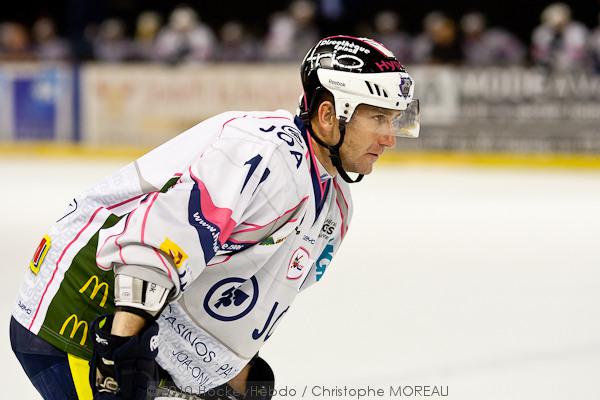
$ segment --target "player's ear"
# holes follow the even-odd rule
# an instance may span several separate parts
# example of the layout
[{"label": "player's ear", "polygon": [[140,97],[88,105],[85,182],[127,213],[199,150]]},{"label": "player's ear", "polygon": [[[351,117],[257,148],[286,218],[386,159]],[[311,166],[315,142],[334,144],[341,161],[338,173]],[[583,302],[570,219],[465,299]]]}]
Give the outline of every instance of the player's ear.
[{"label": "player's ear", "polygon": [[333,102],[326,100],[320,103],[317,114],[318,114],[318,122],[321,129],[321,134],[327,137],[331,136],[333,134],[336,122],[335,108]]}]

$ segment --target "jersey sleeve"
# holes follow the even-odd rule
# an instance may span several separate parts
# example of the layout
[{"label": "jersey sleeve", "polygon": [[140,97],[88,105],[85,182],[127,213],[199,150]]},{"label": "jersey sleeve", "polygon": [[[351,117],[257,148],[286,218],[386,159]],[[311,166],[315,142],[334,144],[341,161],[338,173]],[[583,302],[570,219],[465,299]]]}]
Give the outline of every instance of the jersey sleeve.
[{"label": "jersey sleeve", "polygon": [[[124,265],[141,266],[168,276],[177,288],[176,295],[200,275],[210,260],[218,254],[232,250],[229,238],[248,210],[256,211],[255,197],[262,191],[260,198],[269,197],[282,198],[281,193],[286,192],[286,180],[274,172],[281,170],[281,166],[277,165],[281,158],[276,156],[276,146],[267,142],[241,138],[226,132],[186,168],[170,187],[146,195],[140,199],[138,207],[112,227],[100,231],[96,260],[98,267],[106,270]],[[283,210],[287,205],[285,200],[281,200],[279,205]],[[274,208],[273,201],[265,205]]]}]

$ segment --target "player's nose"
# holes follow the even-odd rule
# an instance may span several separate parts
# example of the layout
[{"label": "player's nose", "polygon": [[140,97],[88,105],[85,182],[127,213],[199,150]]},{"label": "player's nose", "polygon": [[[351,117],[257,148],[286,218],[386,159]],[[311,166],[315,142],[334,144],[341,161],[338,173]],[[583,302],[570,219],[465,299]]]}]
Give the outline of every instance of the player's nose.
[{"label": "player's nose", "polygon": [[379,135],[379,141],[378,139],[379,144],[388,148],[395,147],[396,143],[396,137],[397,136],[389,134],[391,135]]}]

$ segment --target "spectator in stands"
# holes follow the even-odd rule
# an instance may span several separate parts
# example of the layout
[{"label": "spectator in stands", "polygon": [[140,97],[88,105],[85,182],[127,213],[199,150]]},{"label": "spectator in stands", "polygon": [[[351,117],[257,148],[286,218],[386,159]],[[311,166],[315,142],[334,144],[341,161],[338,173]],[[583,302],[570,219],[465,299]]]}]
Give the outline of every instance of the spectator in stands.
[{"label": "spectator in stands", "polygon": [[272,61],[297,61],[303,57],[306,51],[317,41],[320,36],[315,20],[316,7],[312,2],[305,0],[296,0],[290,4],[287,12],[273,14],[270,19],[269,29],[265,41],[265,59]]},{"label": "spectator in stands", "polygon": [[435,11],[426,15],[423,22],[424,32],[419,35],[413,43],[412,55],[413,61],[420,63],[436,64],[445,63],[459,63],[461,60],[461,52],[457,37],[456,23],[439,11]]},{"label": "spectator in stands", "polygon": [[532,36],[532,58],[535,63],[550,70],[563,72],[568,71],[577,71],[587,69],[589,65],[587,42],[589,33],[587,29],[582,23],[572,20],[570,7],[563,3],[553,3],[546,7],[541,14],[541,20],[542,24],[535,29]]},{"label": "spectator in stands", "polygon": [[159,60],[170,63],[191,62],[204,62],[213,59],[216,43],[216,39],[214,33],[209,27],[201,22],[195,10],[187,6],[178,6],[173,11],[170,16],[168,25],[161,30],[158,35],[156,41],[156,54]]},{"label": "spectator in stands", "polygon": [[295,28],[293,20],[289,14],[285,12],[277,12],[270,15],[269,20],[269,27],[265,39],[262,57],[265,59],[272,61],[283,61],[288,60],[296,56],[293,50],[293,39],[295,35]]},{"label": "spectator in stands", "polygon": [[161,15],[153,11],[145,11],[139,15],[136,22],[135,39],[133,43],[132,56],[134,60],[151,61],[156,59],[155,48],[157,35],[161,28],[162,20]]},{"label": "spectator in stands", "polygon": [[22,24],[14,22],[7,22],[0,24],[0,59],[10,61],[33,60],[33,54],[31,51],[30,39],[27,30]]},{"label": "spectator in stands", "polygon": [[96,36],[93,40],[93,49],[95,60],[103,62],[122,62],[127,61],[131,58],[132,50],[132,45],[130,40],[126,37],[125,26],[122,20],[115,18],[111,18],[101,22]]},{"label": "spectator in stands", "polygon": [[56,31],[55,21],[47,17],[41,17],[36,20],[32,28],[33,44],[33,51],[36,58],[43,61],[66,61],[71,59],[71,51],[68,41],[59,37]]},{"label": "spectator in stands", "polygon": [[237,62],[247,62],[256,60],[258,53],[258,46],[255,40],[246,30],[243,24],[238,21],[227,21],[221,28],[219,34],[219,49],[217,57],[218,61]]},{"label": "spectator in stands", "polygon": [[595,73],[600,73],[600,13],[598,16],[598,24],[591,34],[590,39],[590,50],[593,62],[593,66]]},{"label": "spectator in stands", "polygon": [[461,20],[461,29],[463,33],[462,51],[463,53],[463,63],[470,66],[493,66],[498,65],[503,66],[520,64],[524,61],[525,53],[525,48],[517,38],[507,31],[501,28],[487,28],[487,22],[485,16],[478,12],[473,12],[464,15]]},{"label": "spectator in stands", "polygon": [[392,51],[401,62],[406,63],[411,62],[411,48],[410,37],[404,32],[400,31],[400,17],[395,11],[387,10],[378,13],[374,19],[374,27],[375,31],[370,36],[379,41]]}]

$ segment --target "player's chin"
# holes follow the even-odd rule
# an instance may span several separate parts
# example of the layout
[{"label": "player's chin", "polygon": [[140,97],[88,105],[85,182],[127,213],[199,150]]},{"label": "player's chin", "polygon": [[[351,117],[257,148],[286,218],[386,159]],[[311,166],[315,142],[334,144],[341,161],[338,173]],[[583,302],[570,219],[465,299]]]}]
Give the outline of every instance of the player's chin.
[{"label": "player's chin", "polygon": [[363,175],[369,175],[373,170],[375,160],[362,160],[359,162],[354,164],[348,171],[349,172],[357,173]]}]

